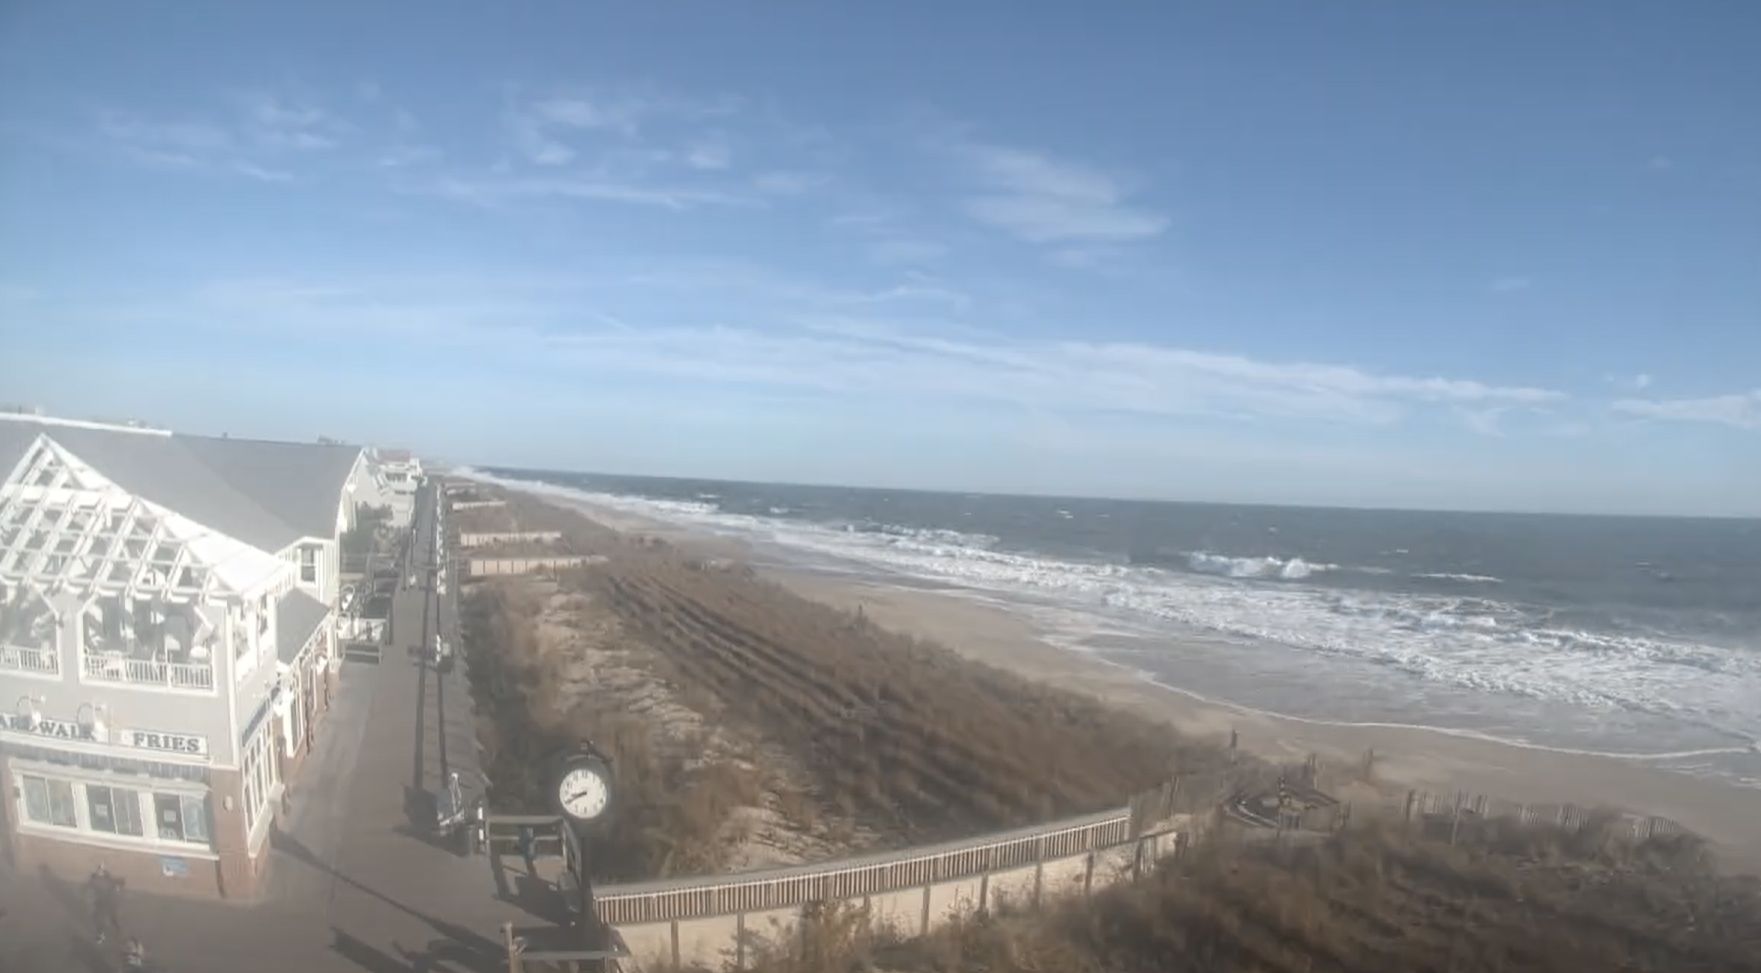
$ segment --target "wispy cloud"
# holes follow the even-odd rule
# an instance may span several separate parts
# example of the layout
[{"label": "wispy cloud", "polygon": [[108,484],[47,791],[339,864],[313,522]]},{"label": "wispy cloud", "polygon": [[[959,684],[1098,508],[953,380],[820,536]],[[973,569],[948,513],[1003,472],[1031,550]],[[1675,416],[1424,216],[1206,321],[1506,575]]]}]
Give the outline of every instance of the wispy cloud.
[{"label": "wispy cloud", "polygon": [[878,240],[867,246],[870,259],[881,265],[923,265],[939,260],[948,253],[949,247],[945,244],[934,240],[903,237],[892,237]]},{"label": "wispy cloud", "polygon": [[748,206],[757,204],[751,197],[714,189],[601,179],[588,176],[511,176],[490,174],[479,176],[446,176],[405,186],[405,192],[433,196],[484,206],[546,197],[553,198],[620,203],[682,211],[702,206]]},{"label": "wispy cloud", "polygon": [[259,145],[273,150],[320,151],[334,148],[339,144],[346,126],[327,111],[311,103],[264,91],[249,91],[240,94],[235,98],[244,116],[246,134]]},{"label": "wispy cloud", "polygon": [[685,155],[685,162],[694,169],[716,171],[727,169],[731,163],[731,151],[726,144],[716,141],[703,141],[690,146]]},{"label": "wispy cloud", "polygon": [[1603,376],[1605,382],[1620,388],[1632,391],[1643,391],[1649,388],[1654,382],[1653,376],[1647,373],[1638,373],[1630,375],[1608,373]]},{"label": "wispy cloud", "polygon": [[1502,437],[1504,433],[1499,421],[1508,408],[1499,406],[1487,408],[1471,408],[1457,406],[1454,411],[1465,427],[1479,435],[1493,437]]},{"label": "wispy cloud", "polygon": [[106,112],[99,117],[98,126],[99,135],[127,160],[147,167],[173,170],[223,172],[268,182],[285,182],[292,178],[292,173],[272,163],[268,154],[262,152],[230,130],[214,124],[194,120],[161,121],[121,112]]},{"label": "wispy cloud", "polygon": [[1156,343],[1087,341],[1007,335],[914,313],[906,325],[881,310],[969,309],[964,295],[931,279],[911,279],[873,290],[839,290],[804,285],[734,265],[652,271],[624,283],[659,293],[741,291],[760,324],[670,324],[644,300],[646,323],[623,308],[596,304],[602,281],[560,293],[547,284],[523,289],[501,284],[483,294],[454,292],[441,304],[430,288],[250,281],[204,290],[204,306],[228,309],[224,317],[300,334],[401,334],[417,326],[498,355],[587,375],[608,374],[805,390],[846,399],[936,398],[1073,414],[1116,412],[1143,416],[1386,424],[1432,409],[1457,416],[1471,428],[1490,433],[1504,410],[1551,407],[1567,398],[1559,391],[1450,377],[1392,374],[1345,364],[1267,360]]},{"label": "wispy cloud", "polygon": [[827,173],[793,170],[772,170],[759,173],[752,178],[755,189],[768,194],[782,196],[802,195],[830,182],[830,177]]},{"label": "wispy cloud", "polygon": [[633,87],[575,87],[535,97],[512,96],[505,118],[516,149],[528,163],[546,166],[564,166],[608,145],[645,143],[660,139],[690,139],[688,143],[667,154],[694,168],[709,170],[725,169],[730,162],[730,148],[695,131],[679,132],[680,128],[733,115],[741,109],[742,101],[732,96],[697,98]]},{"label": "wispy cloud", "polygon": [[1029,150],[965,141],[954,146],[954,154],[980,188],[962,201],[968,216],[1033,243],[1129,242],[1158,236],[1168,227],[1167,217],[1129,201],[1127,189],[1119,180],[1096,169]]},{"label": "wispy cloud", "polygon": [[1710,423],[1745,429],[1761,429],[1761,388],[1750,391],[1698,398],[1657,399],[1653,398],[1632,398],[1617,400],[1611,405],[1614,411],[1625,415],[1653,420]]}]

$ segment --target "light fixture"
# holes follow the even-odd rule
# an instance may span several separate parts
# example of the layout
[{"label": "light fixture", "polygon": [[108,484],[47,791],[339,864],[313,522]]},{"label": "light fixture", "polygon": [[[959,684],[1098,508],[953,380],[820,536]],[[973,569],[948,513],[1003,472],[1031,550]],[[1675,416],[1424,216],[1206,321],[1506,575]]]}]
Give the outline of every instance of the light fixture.
[{"label": "light fixture", "polygon": [[30,731],[36,731],[40,725],[42,718],[39,706],[39,697],[33,697],[27,694],[20,697],[15,705],[15,710],[25,724],[25,728]]},{"label": "light fixture", "polygon": [[82,704],[76,712],[76,722],[89,733],[92,739],[101,742],[108,742],[107,733],[107,726],[104,717],[107,712],[107,707],[102,704],[95,704],[87,702]]}]

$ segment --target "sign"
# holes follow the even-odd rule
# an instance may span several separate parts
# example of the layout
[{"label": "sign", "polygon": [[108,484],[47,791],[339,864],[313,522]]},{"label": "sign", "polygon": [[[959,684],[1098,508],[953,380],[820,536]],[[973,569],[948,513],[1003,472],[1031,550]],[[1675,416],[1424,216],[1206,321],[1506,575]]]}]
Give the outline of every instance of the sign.
[{"label": "sign", "polygon": [[160,863],[162,876],[170,878],[183,878],[188,877],[189,871],[187,859],[175,857],[160,857]]},{"label": "sign", "polygon": [[124,745],[144,749],[190,756],[208,757],[209,751],[207,737],[200,735],[171,733],[156,731],[131,729],[123,731]]},{"label": "sign", "polygon": [[19,733],[26,733],[53,739],[82,742],[106,742],[97,732],[96,726],[38,716],[34,728],[30,716],[22,714],[0,714],[6,729]]}]

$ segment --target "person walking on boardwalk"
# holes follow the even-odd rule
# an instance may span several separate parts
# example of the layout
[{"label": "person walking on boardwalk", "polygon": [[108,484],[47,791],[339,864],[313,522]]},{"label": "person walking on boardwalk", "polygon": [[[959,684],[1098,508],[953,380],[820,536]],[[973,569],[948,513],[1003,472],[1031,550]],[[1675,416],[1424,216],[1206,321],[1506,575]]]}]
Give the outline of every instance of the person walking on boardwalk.
[{"label": "person walking on boardwalk", "polygon": [[525,865],[528,876],[535,876],[535,849],[536,837],[533,827],[523,825],[519,828],[518,837],[518,847]]},{"label": "person walking on boardwalk", "polygon": [[100,944],[105,942],[108,934],[113,931],[120,936],[121,930],[119,916],[120,896],[125,883],[109,873],[106,866],[101,862],[87,880],[87,891],[91,901],[93,912],[95,940]]}]

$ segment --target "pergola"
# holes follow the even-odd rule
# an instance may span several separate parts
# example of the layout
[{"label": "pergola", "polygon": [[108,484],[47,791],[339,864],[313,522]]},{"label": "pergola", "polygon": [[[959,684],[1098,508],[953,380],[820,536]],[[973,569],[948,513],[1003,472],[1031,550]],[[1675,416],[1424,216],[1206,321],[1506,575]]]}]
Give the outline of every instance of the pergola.
[{"label": "pergola", "polygon": [[[121,488],[44,435],[40,434],[0,486],[0,614],[0,635],[16,630],[30,594],[46,601],[51,594],[70,593],[90,603],[114,598],[120,606],[236,605],[257,591],[280,568],[280,559],[210,529]],[[212,626],[200,621],[201,631],[190,633],[192,643],[205,642]]]}]

